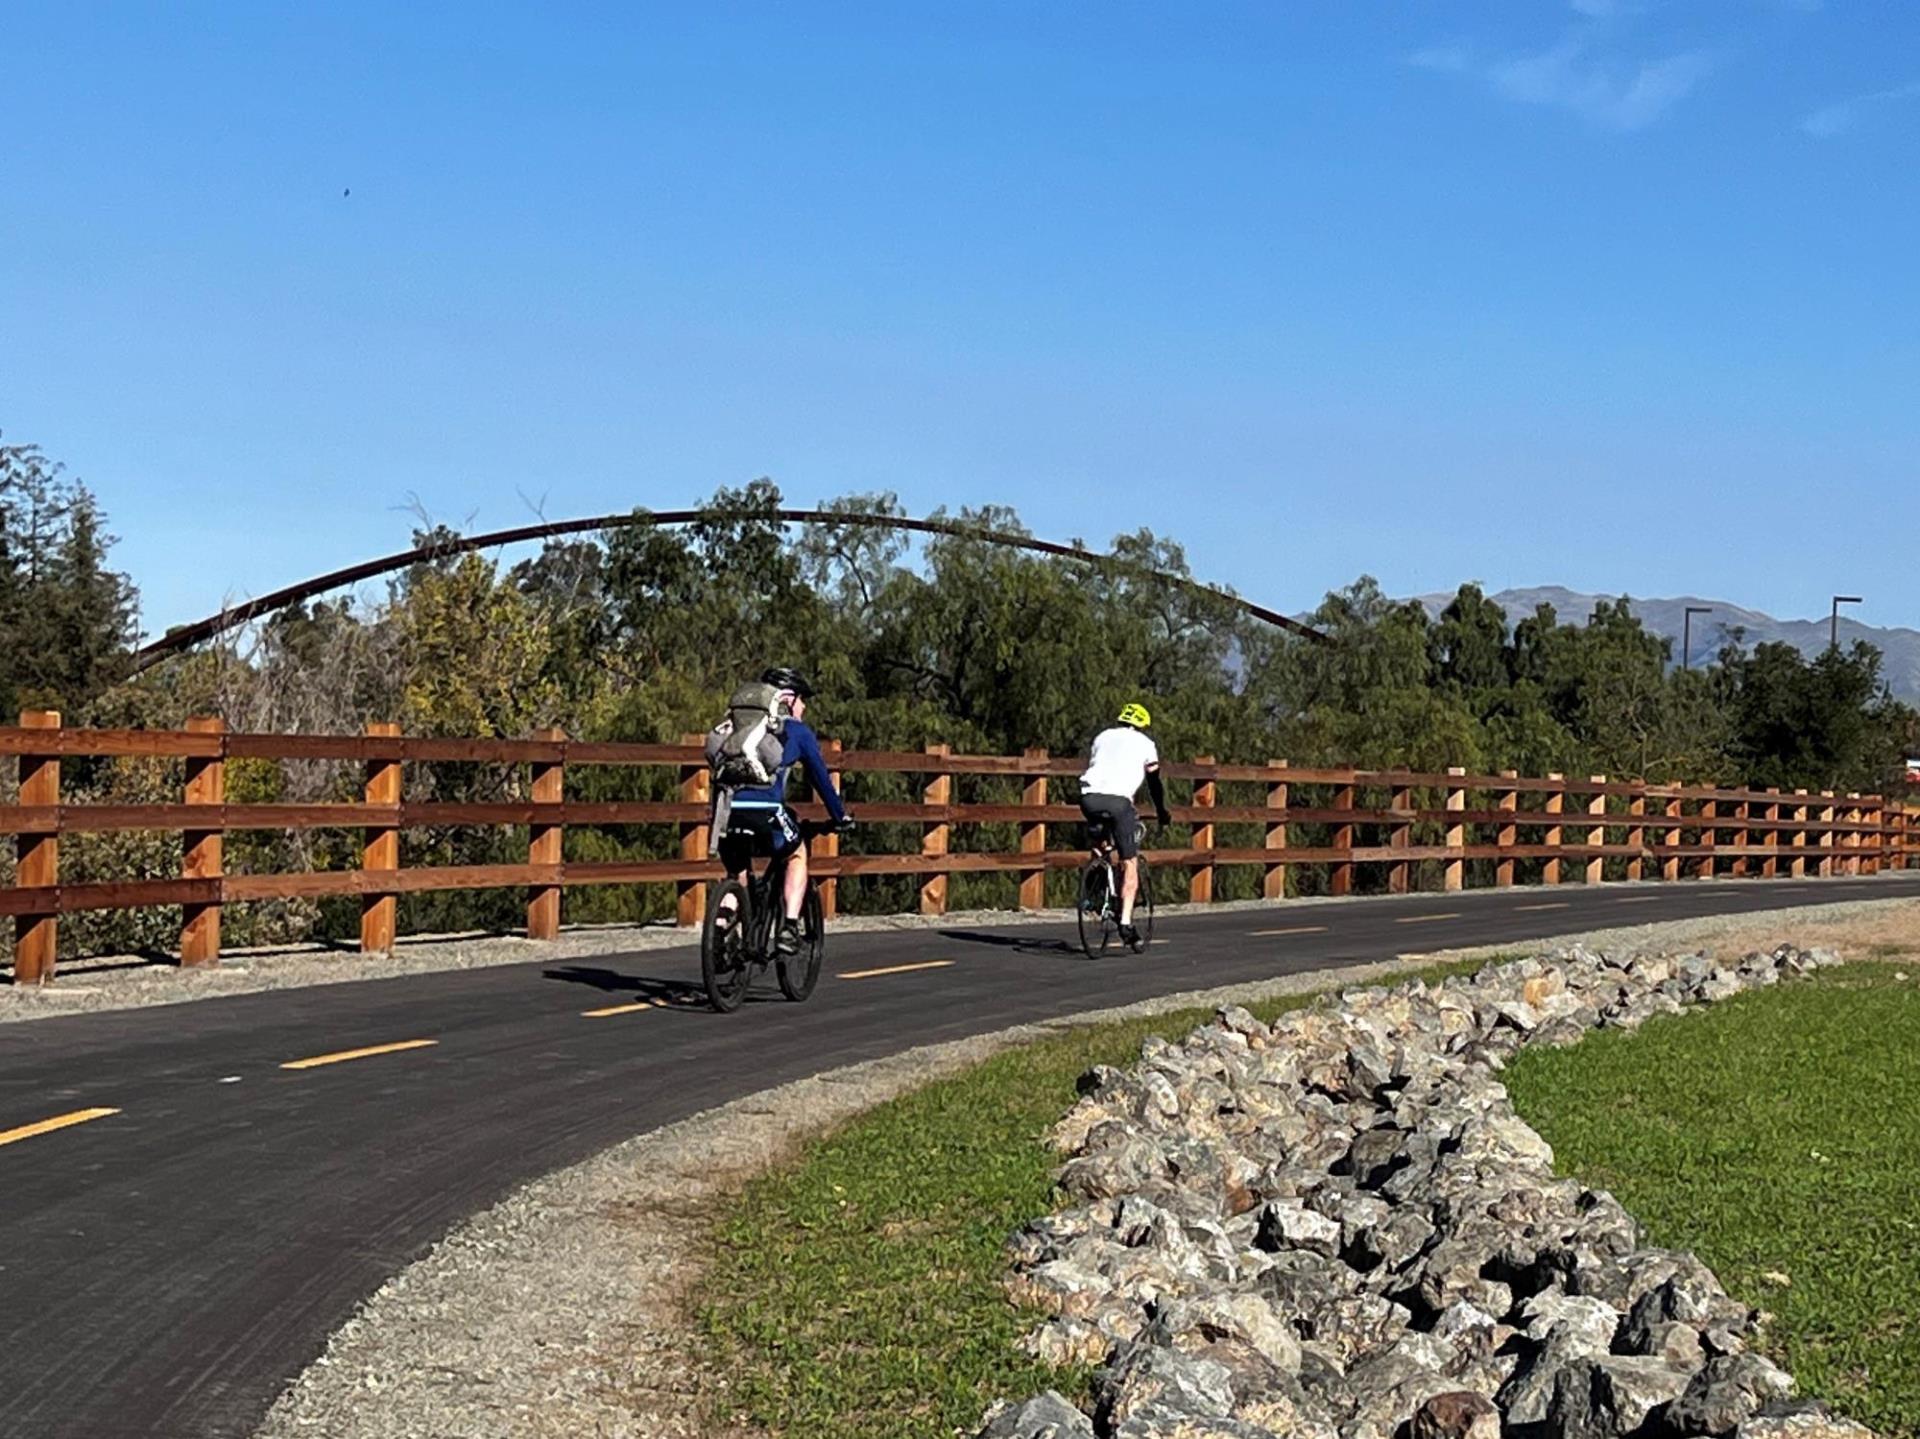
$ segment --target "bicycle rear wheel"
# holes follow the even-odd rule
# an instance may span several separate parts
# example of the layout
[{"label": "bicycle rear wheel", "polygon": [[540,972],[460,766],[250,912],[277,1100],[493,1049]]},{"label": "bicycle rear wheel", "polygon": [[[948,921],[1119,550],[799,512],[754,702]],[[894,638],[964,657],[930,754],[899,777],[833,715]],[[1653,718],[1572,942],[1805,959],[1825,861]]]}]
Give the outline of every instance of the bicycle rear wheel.
[{"label": "bicycle rear wheel", "polygon": [[822,968],[824,952],[824,918],[818,891],[810,884],[807,890],[800,919],[800,949],[795,955],[780,958],[776,965],[777,978],[781,991],[788,1000],[798,1002],[806,1000],[814,990]]},{"label": "bicycle rear wheel", "polygon": [[[715,884],[709,892],[701,945],[702,981],[710,1002],[719,1013],[737,1011],[747,992],[751,976],[753,947],[750,940],[754,917],[746,887],[731,879]],[[720,925],[723,902],[730,895],[733,900],[727,924]]]},{"label": "bicycle rear wheel", "polygon": [[1089,959],[1099,958],[1109,945],[1115,931],[1111,870],[1105,862],[1096,858],[1088,861],[1081,871],[1076,909],[1081,947]]}]

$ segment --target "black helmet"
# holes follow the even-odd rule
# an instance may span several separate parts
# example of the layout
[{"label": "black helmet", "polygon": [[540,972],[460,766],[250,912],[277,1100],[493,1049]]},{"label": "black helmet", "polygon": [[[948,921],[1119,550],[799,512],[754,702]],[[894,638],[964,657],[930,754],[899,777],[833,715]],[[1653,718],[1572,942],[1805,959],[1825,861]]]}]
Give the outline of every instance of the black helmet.
[{"label": "black helmet", "polygon": [[811,699],[813,692],[812,687],[801,672],[791,667],[775,666],[767,669],[761,677],[762,682],[784,691],[790,691],[801,699]]}]

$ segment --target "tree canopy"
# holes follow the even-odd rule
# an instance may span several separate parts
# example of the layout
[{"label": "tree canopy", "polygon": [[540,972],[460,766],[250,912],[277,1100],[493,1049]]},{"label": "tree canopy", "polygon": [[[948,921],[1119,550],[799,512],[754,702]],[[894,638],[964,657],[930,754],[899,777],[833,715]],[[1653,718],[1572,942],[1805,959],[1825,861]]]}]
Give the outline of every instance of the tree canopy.
[{"label": "tree canopy", "polygon": [[[129,681],[122,678],[136,633],[134,584],[107,564],[112,541],[93,496],[32,446],[0,446],[0,703],[173,722],[196,710],[220,713],[236,726],[350,731],[379,718],[432,734],[510,735],[553,724],[582,737],[663,740],[706,728],[738,678],[774,661],[802,666],[816,678],[822,726],[849,744],[901,748],[942,740],[973,750],[1077,752],[1126,699],[1145,699],[1166,752],[1228,759],[1580,773],[1855,790],[1894,787],[1920,721],[1888,693],[1877,652],[1863,644],[1809,658],[1787,645],[1730,643],[1709,667],[1676,670],[1667,641],[1645,630],[1622,598],[1583,616],[1503,613],[1476,584],[1464,584],[1439,612],[1388,597],[1370,576],[1328,596],[1307,618],[1335,642],[1308,644],[1195,587],[1181,545],[1144,529],[1112,539],[1117,565],[1019,551],[973,537],[780,522],[781,491],[768,479],[715,493],[698,523],[556,540],[515,564],[475,553],[428,560],[392,577],[382,598],[316,600]],[[821,505],[848,515],[901,515],[895,495],[865,493]],[[1013,510],[992,506],[952,516],[989,532],[1027,534]]]}]

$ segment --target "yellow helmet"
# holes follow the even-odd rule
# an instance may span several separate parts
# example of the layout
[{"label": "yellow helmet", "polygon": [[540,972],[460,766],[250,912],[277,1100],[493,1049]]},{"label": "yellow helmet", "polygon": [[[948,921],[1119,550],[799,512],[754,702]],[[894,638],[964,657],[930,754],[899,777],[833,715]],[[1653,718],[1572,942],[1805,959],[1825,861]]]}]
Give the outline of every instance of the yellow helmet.
[{"label": "yellow helmet", "polygon": [[1139,703],[1127,703],[1120,711],[1118,717],[1120,723],[1143,729],[1150,727],[1151,718],[1147,709]]}]

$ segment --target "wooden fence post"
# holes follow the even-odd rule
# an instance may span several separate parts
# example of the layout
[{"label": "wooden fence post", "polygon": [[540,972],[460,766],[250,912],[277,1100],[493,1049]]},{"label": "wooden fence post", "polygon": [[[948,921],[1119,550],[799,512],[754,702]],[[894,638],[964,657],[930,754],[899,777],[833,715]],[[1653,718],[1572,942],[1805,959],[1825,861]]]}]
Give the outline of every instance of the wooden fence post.
[{"label": "wooden fence post", "polygon": [[1646,845],[1646,830],[1644,824],[1638,823],[1646,815],[1646,799],[1642,781],[1634,781],[1634,790],[1629,802],[1629,815],[1636,823],[1631,824],[1627,831],[1627,844],[1633,852],[1627,860],[1626,877],[1629,881],[1640,881],[1644,874],[1643,852]]},{"label": "wooden fence post", "polygon": [[[1670,825],[1664,830],[1665,844],[1670,850],[1676,849],[1683,844],[1683,828],[1676,822],[1684,817],[1684,798],[1677,793],[1668,798],[1664,806],[1664,814]],[[1681,878],[1682,864],[1681,856],[1671,852],[1662,859],[1661,876],[1664,881],[1677,881]],[[1677,786],[1678,782],[1670,780],[1670,785]]]},{"label": "wooden fence post", "polygon": [[[54,979],[57,951],[58,911],[48,910],[15,916],[14,979],[16,984],[44,984]],[[23,888],[55,888],[58,883],[58,834],[20,834],[16,840],[16,885]],[[60,762],[57,755],[23,756],[18,761],[18,803],[23,806],[58,806],[60,802]],[[20,713],[20,728],[57,730],[62,726],[59,712],[32,710]]]},{"label": "wooden fence post", "polygon": [[[392,891],[375,891],[370,888],[361,894],[361,952],[390,953],[395,944],[397,929],[397,895]],[[368,828],[364,832],[361,870],[374,877],[400,869],[399,827],[395,824]],[[364,800],[369,805],[397,808],[402,799],[402,765],[398,757],[391,760],[373,759],[366,766]],[[399,724],[377,722],[365,726],[369,738],[397,738],[401,733]]]},{"label": "wooden fence post", "polygon": [[[531,767],[530,800],[536,805],[565,803],[565,730],[557,728],[546,728],[536,732],[532,738],[562,743],[561,755],[553,761],[538,761]],[[528,896],[527,927],[529,940],[551,940],[557,937],[561,921],[562,886],[557,883],[532,887]],[[564,832],[562,823],[542,823],[537,820],[529,828],[529,864],[559,866],[564,862]]]},{"label": "wooden fence post", "polygon": [[[702,760],[682,766],[678,795],[680,803],[700,806],[701,817],[680,821],[679,855],[683,862],[700,862],[708,859],[717,838],[710,833],[711,809],[711,771]],[[704,921],[707,901],[707,881],[697,878],[678,882],[676,899],[676,923],[683,928],[697,927]],[[681,735],[682,744],[697,745],[704,743],[704,735]]]},{"label": "wooden fence post", "polygon": [[1835,872],[1835,854],[1837,833],[1834,827],[1837,822],[1837,809],[1831,802],[1836,797],[1833,791],[1820,791],[1820,799],[1828,802],[1819,807],[1819,836],[1820,854],[1817,872],[1820,877],[1831,877]]},{"label": "wooden fence post", "polygon": [[1762,809],[1762,817],[1766,827],[1761,843],[1766,852],[1761,863],[1761,877],[1766,878],[1777,878],[1779,873],[1779,853],[1781,834],[1778,825],[1781,818],[1781,806],[1776,798],[1781,792],[1778,786],[1771,786],[1765,791],[1769,797]]},{"label": "wooden fence post", "polygon": [[[1591,885],[1604,883],[1604,856],[1595,854],[1588,857],[1584,871],[1584,883]],[[1588,815],[1604,820],[1606,813],[1606,794],[1602,791],[1597,791],[1589,797],[1587,808]],[[1601,823],[1590,827],[1587,832],[1586,842],[1589,848],[1599,848],[1605,845],[1605,824]],[[1607,782],[1607,775],[1600,774],[1589,777],[1593,783],[1603,785]]]},{"label": "wooden fence post", "polygon": [[[828,768],[830,781],[836,793],[844,793],[844,777],[837,764],[843,749],[840,740],[828,740],[821,743],[822,754]],[[819,878],[815,884],[820,897],[823,920],[831,920],[837,916],[838,878]],[[840,835],[831,831],[815,837],[810,848],[813,859],[833,859],[838,857],[840,850]]]},{"label": "wooden fence post", "polygon": [[[1496,834],[1496,843],[1503,851],[1517,846],[1519,832],[1517,822],[1507,816],[1517,815],[1519,798],[1517,789],[1508,788],[1497,791],[1496,808],[1503,815]],[[1509,855],[1504,854],[1496,860],[1495,879],[1496,887],[1505,888],[1513,885],[1515,877],[1515,860]],[[1502,770],[1501,779],[1517,779],[1518,770]]]},{"label": "wooden fence post", "polygon": [[[1022,873],[1019,891],[1019,907],[1024,910],[1039,910],[1045,907],[1047,872],[1043,865],[1034,871]],[[1021,855],[1045,855],[1047,839],[1047,827],[1044,821],[1023,821],[1020,826],[1019,847]],[[1048,802],[1048,777],[1043,773],[1036,775],[1029,775],[1023,788],[1021,803],[1023,808],[1043,808]],[[1050,757],[1048,750],[1041,748],[1027,748],[1023,754],[1023,763],[1044,767]]]},{"label": "wooden fence post", "polygon": [[[1342,860],[1336,859],[1329,869],[1329,893],[1335,896],[1350,895],[1353,885],[1353,865],[1350,859]],[[1332,844],[1334,849],[1352,852],[1355,826],[1349,822],[1335,825],[1332,830]],[[1352,811],[1355,806],[1355,785],[1348,784],[1336,787],[1333,808],[1342,811]]]},{"label": "wooden fence post", "polygon": [[[1210,903],[1213,897],[1214,867],[1210,862],[1193,869],[1189,882],[1190,901],[1194,903]],[[1196,852],[1213,850],[1215,843],[1215,826],[1210,822],[1203,823],[1195,822],[1190,830],[1190,848]],[[1217,786],[1214,779],[1196,780],[1192,795],[1192,806],[1201,809],[1212,809],[1217,803]],[[1197,756],[1195,764],[1208,765],[1214,764],[1214,756]]]},{"label": "wooden fence post", "polygon": [[[943,858],[949,853],[951,825],[944,812],[953,803],[953,775],[942,772],[928,780],[923,790],[922,803],[941,810],[940,818],[923,821],[921,852],[924,857]],[[920,886],[919,910],[922,915],[938,916],[946,914],[949,886],[947,873],[941,872],[927,875]],[[945,743],[925,745],[928,756],[943,759],[950,755],[951,747]]]},{"label": "wooden fence post", "polygon": [[[1561,879],[1561,859],[1557,856],[1544,860],[1542,870],[1542,882],[1547,885],[1558,885]],[[1545,807],[1547,814],[1558,815],[1564,812],[1565,790],[1561,788],[1548,792]],[[1544,843],[1548,846],[1557,848],[1563,845],[1563,827],[1557,824],[1546,829]],[[1565,776],[1557,772],[1550,772],[1547,777],[1549,781],[1563,785]]]},{"label": "wooden fence post", "polygon": [[[1802,802],[1793,806],[1795,828],[1791,838],[1793,853],[1790,863],[1790,877],[1798,879],[1805,876],[1807,863],[1806,852],[1808,845],[1807,827],[1809,819],[1809,806]],[[1795,798],[1802,801],[1809,794],[1805,788],[1794,789]]]},{"label": "wooden fence post", "polygon": [[[211,903],[191,903],[184,906],[180,948],[181,963],[184,968],[218,964],[220,955],[222,907],[217,900]],[[187,830],[183,832],[182,879],[220,880],[223,872],[223,829]],[[189,806],[223,806],[225,801],[224,742],[219,756],[186,758],[184,801]],[[225,723],[218,717],[192,717],[186,720],[186,730],[191,733],[224,734]]]},{"label": "wooden fence post", "polygon": [[1847,796],[1849,803],[1843,810],[1844,822],[1849,828],[1842,834],[1842,844],[1845,852],[1842,872],[1849,876],[1858,876],[1862,871],[1862,864],[1860,855],[1863,839],[1858,827],[1863,821],[1863,810],[1856,802],[1860,797],[1857,792],[1849,792]]},{"label": "wooden fence post", "polygon": [[1745,851],[1749,843],[1749,832],[1747,824],[1751,817],[1750,803],[1745,798],[1733,802],[1730,817],[1737,821],[1732,833],[1732,842],[1735,852],[1730,862],[1729,871],[1733,877],[1746,877],[1750,872],[1750,866]]},{"label": "wooden fence post", "polygon": [[[1446,860],[1443,875],[1443,887],[1446,892],[1462,891],[1465,884],[1465,862],[1463,853],[1466,842],[1466,826],[1464,821],[1450,819],[1445,830],[1445,846],[1455,853]],[[1445,793],[1445,808],[1450,815],[1463,814],[1466,808],[1467,791],[1463,785],[1450,782]],[[1451,781],[1461,779],[1466,775],[1465,767],[1448,767],[1447,773]]]},{"label": "wooden fence post", "polygon": [[[1409,887],[1409,864],[1405,858],[1396,858],[1389,867],[1389,893],[1405,894]],[[1411,847],[1412,831],[1410,820],[1395,818],[1390,827],[1390,847],[1396,851],[1406,851]],[[1404,784],[1395,784],[1390,791],[1389,806],[1390,811],[1407,811],[1412,806],[1412,789]]]},{"label": "wooden fence post", "polygon": [[[1267,864],[1263,879],[1263,897],[1269,899],[1284,899],[1286,895],[1287,877],[1287,864],[1283,861]],[[1289,785],[1283,777],[1268,783],[1267,806],[1270,810],[1285,811],[1289,805]],[[1288,845],[1288,825],[1283,819],[1277,822],[1269,822],[1265,831],[1264,847],[1269,850],[1285,850]],[[1284,772],[1290,763],[1283,759],[1269,760],[1269,769]]]},{"label": "wooden fence post", "polygon": [[1695,872],[1696,879],[1710,880],[1716,876],[1717,827],[1710,822],[1718,818],[1718,805],[1714,799],[1703,799],[1699,805],[1699,816],[1704,822],[1698,832],[1699,842],[1706,852],[1698,857]]}]

